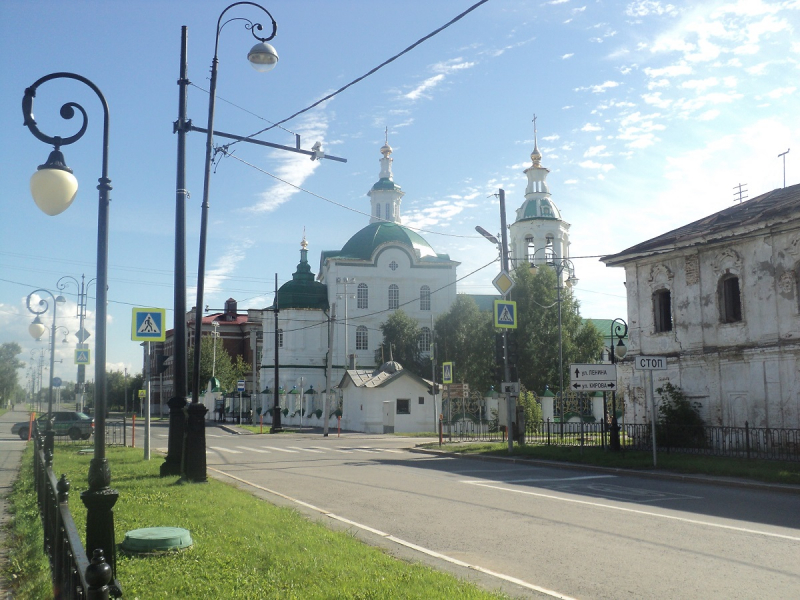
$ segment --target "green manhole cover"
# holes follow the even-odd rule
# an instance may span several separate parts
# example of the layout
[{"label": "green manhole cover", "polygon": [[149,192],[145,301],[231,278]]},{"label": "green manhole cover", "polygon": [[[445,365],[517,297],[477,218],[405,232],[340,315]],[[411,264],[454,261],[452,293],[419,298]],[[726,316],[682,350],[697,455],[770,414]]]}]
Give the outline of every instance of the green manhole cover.
[{"label": "green manhole cover", "polygon": [[193,542],[189,531],[183,528],[173,527],[153,527],[134,530],[127,532],[121,546],[122,551],[134,553],[150,553],[184,549],[192,546]]}]

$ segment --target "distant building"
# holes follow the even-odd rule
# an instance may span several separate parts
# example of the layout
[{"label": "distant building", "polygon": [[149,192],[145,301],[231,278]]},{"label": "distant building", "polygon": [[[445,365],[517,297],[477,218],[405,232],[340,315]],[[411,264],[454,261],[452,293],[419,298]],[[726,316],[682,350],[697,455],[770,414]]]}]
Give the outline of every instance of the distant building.
[{"label": "distant building", "polygon": [[[800,271],[800,184],[772,191],[636,245],[620,253],[601,258],[606,265],[625,268],[630,342],[625,368],[630,369],[630,359],[640,355],[667,356],[668,370],[654,372],[656,387],[668,381],[680,387],[692,400],[701,403],[704,420],[712,425],[800,428]],[[626,419],[640,421],[650,416],[644,402],[646,381],[642,371],[632,371],[626,395],[634,401],[626,405]]]}]

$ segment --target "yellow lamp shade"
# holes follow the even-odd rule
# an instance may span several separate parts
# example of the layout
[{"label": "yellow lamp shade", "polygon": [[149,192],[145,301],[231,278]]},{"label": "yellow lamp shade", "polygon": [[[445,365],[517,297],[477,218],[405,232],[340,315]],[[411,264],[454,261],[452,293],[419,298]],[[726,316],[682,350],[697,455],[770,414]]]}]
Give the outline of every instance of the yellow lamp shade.
[{"label": "yellow lamp shade", "polygon": [[37,317],[29,326],[29,332],[31,336],[35,339],[40,339],[47,329],[44,324],[41,323]]},{"label": "yellow lamp shade", "polygon": [[36,204],[45,214],[52,216],[58,215],[69,207],[77,194],[78,182],[72,173],[62,169],[52,168],[42,168],[33,174],[30,181],[31,193]]}]

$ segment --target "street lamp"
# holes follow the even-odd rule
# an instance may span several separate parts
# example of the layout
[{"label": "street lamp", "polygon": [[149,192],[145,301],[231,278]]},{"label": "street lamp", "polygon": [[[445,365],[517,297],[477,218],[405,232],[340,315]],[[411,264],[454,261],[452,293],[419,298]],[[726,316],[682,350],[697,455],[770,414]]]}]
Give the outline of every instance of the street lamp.
[{"label": "street lamp", "polygon": [[[88,345],[84,342],[90,337],[90,333],[85,329],[86,308],[87,304],[89,286],[96,282],[95,277],[85,282],[85,275],[82,274],[80,283],[72,276],[64,276],[59,279],[57,283],[57,287],[60,291],[64,291],[71,282],[75,285],[77,292],[76,312],[79,319],[79,328],[77,333],[75,334],[78,340],[77,349],[87,349]],[[83,398],[85,391],[85,364],[79,364],[77,368],[77,374],[76,381],[77,385],[76,402],[76,410],[83,413]]]},{"label": "street lamp", "polygon": [[532,269],[537,268],[537,262],[536,255],[543,250],[545,254],[544,263],[554,269],[557,277],[557,291],[559,346],[559,391],[561,412],[560,417],[561,427],[563,433],[564,413],[564,396],[563,342],[562,327],[562,292],[564,281],[564,273],[567,272],[567,284],[571,287],[577,284],[578,280],[575,274],[575,269],[574,265],[570,259],[560,257],[555,254],[551,245],[547,245],[535,251],[531,256],[532,263],[531,265]]},{"label": "street lamp", "polygon": [[[627,323],[622,318],[615,318],[611,324],[611,345],[609,353],[611,364],[615,364],[618,360],[622,360],[627,352],[627,348],[622,339],[627,335],[628,329]],[[612,418],[611,422],[609,446],[612,451],[620,451],[620,427],[618,423],[616,412],[616,391],[612,389]],[[618,341],[615,347],[614,343],[615,337]]]},{"label": "street lamp", "polygon": [[41,321],[39,316],[47,312],[51,304],[46,299],[40,298],[37,303],[41,310],[31,307],[31,300],[34,295],[39,295],[42,291],[51,297],[52,301],[52,323],[50,329],[50,365],[48,399],[48,415],[46,433],[46,442],[48,451],[52,452],[53,437],[52,426],[53,387],[55,342],[56,331],[57,305],[61,303],[65,303],[66,299],[62,296],[55,297],[50,291],[43,289],[37,289],[30,293],[26,300],[28,310],[36,316],[29,327],[29,332],[35,340],[39,340],[47,329]]},{"label": "street lamp", "polygon": [[[221,30],[227,24],[233,21],[245,21],[245,26],[259,42],[250,49],[247,59],[258,72],[270,71],[278,63],[278,55],[274,48],[267,42],[275,37],[277,30],[277,25],[271,14],[263,7],[253,2],[236,2],[225,8],[219,16],[216,31],[214,56],[211,67],[203,194],[201,213],[201,218],[195,326],[195,332],[192,381],[192,400],[188,410],[185,441],[183,452],[183,465],[182,480],[201,482],[207,481],[205,449],[205,421],[206,407],[199,402],[202,319],[202,311],[204,304],[204,283],[209,203],[210,179],[213,155],[213,133],[218,65],[218,47]],[[261,37],[255,33],[263,30],[262,25],[243,18],[232,18],[224,22],[222,20],[227,11],[238,5],[249,5],[262,10],[270,19],[272,26],[272,33],[266,37]]]},{"label": "street lamp", "polygon": [[96,294],[95,397],[95,427],[94,454],[90,464],[88,476],[89,489],[81,493],[81,499],[87,507],[86,532],[86,546],[89,552],[100,548],[111,567],[114,587],[119,587],[116,581],[116,551],[113,518],[113,507],[119,496],[118,492],[110,488],[111,472],[105,453],[105,422],[107,403],[106,354],[109,210],[111,182],[108,177],[109,111],[105,97],[95,84],[83,76],[65,72],[57,72],[42,77],[25,90],[22,105],[24,124],[38,140],[55,146],[48,159],[31,178],[30,187],[35,202],[47,215],[55,215],[67,209],[77,194],[77,181],[66,164],[60,148],[78,141],[86,131],[88,123],[87,113],[82,106],[74,102],[65,103],[59,111],[62,118],[71,120],[77,110],[83,116],[79,132],[66,138],[48,136],[40,131],[33,116],[33,102],[39,85],[55,79],[71,79],[87,85],[97,96],[103,108],[102,172],[99,181]]}]

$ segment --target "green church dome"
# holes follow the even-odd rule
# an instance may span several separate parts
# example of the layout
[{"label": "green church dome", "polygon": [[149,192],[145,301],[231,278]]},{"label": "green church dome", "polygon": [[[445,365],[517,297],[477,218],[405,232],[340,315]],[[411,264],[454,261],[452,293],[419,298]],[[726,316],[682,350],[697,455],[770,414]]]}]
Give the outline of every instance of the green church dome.
[{"label": "green church dome", "polygon": [[353,258],[365,260],[370,260],[375,250],[384,244],[393,243],[403,245],[413,250],[418,257],[423,260],[449,260],[449,256],[445,254],[437,254],[424,238],[411,230],[396,223],[388,222],[376,222],[367,226],[352,236],[339,253],[325,253],[326,257]]},{"label": "green church dome", "polygon": [[307,261],[307,243],[304,237],[301,247],[301,259],[291,280],[282,285],[278,290],[277,297],[277,306],[278,310],[293,309],[315,309],[328,310],[329,306],[327,291],[327,287],[323,284],[314,280],[315,278]]}]

